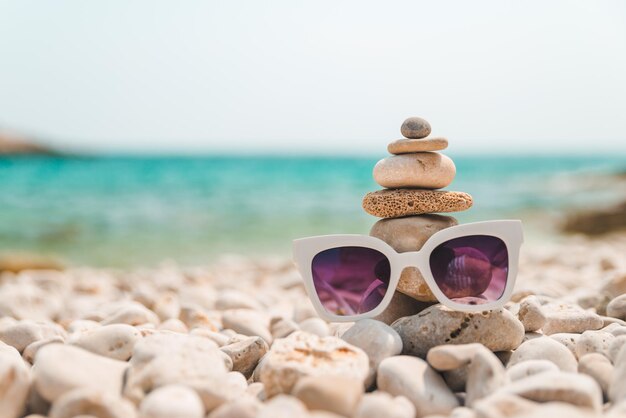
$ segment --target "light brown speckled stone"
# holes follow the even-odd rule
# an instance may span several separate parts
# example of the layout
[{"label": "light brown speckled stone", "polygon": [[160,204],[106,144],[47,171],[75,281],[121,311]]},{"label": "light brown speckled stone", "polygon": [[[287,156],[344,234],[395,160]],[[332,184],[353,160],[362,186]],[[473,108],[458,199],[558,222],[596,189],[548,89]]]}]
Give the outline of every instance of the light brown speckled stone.
[{"label": "light brown speckled stone", "polygon": [[[375,223],[370,231],[370,235],[383,240],[398,252],[418,251],[433,234],[441,230],[459,224],[455,218],[448,216],[429,214],[392,219],[382,219]],[[407,268],[402,271],[397,290],[417,300],[426,302],[437,301],[417,268]]]},{"label": "light brown speckled stone", "polygon": [[405,120],[401,126],[401,133],[404,137],[412,139],[418,139],[427,137],[431,132],[431,126],[426,120],[419,117],[410,117]]},{"label": "light brown speckled stone", "polygon": [[389,144],[387,148],[389,153],[398,155],[399,154],[403,154],[419,152],[436,151],[446,149],[448,145],[448,139],[441,137],[430,137],[432,138],[416,139],[399,139]]},{"label": "light brown speckled stone", "polygon": [[454,179],[456,172],[456,168],[453,161],[448,157],[442,154],[434,152],[421,152],[415,153],[391,156],[378,161],[373,170],[373,176],[375,181],[383,187],[390,188],[415,188],[438,189],[448,186]]},{"label": "light brown speckled stone", "polygon": [[455,212],[467,210],[473,205],[472,197],[468,194],[463,192],[449,191],[441,191],[417,189],[392,189],[388,190],[381,190],[368,193],[363,199],[362,205],[365,211],[370,214],[382,218],[395,218],[405,216],[442,212]]}]

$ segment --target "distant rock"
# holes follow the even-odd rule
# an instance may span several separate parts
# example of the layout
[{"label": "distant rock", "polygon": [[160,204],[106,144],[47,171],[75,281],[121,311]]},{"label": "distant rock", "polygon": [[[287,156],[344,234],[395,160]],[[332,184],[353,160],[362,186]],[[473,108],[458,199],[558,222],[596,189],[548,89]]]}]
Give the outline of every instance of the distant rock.
[{"label": "distant rock", "polygon": [[575,213],[567,217],[562,227],[563,231],[569,233],[581,233],[587,235],[600,235],[626,229],[626,201],[608,208],[591,210]]},{"label": "distant rock", "polygon": [[52,149],[39,144],[32,140],[15,134],[0,130],[0,156],[21,155],[55,155],[58,153]]}]

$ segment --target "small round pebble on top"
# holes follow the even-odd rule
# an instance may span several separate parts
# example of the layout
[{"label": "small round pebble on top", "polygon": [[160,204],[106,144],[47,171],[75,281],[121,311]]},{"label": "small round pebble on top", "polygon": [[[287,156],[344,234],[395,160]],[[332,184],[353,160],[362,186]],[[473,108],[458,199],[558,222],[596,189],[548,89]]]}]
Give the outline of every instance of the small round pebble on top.
[{"label": "small round pebble on top", "polygon": [[419,117],[410,117],[404,121],[401,127],[401,133],[405,138],[414,139],[419,139],[427,137],[431,132],[431,127],[429,123],[425,120]]}]

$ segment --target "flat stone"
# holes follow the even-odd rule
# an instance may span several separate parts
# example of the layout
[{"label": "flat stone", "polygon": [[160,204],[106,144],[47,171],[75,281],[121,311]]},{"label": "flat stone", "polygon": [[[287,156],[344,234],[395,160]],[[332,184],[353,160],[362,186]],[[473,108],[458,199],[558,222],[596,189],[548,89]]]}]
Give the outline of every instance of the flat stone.
[{"label": "flat stone", "polygon": [[608,394],[612,376],[614,371],[614,367],[609,359],[600,353],[591,353],[580,357],[578,368],[578,372],[592,377],[599,385],[603,393],[604,399],[608,399]]},{"label": "flat stone", "polygon": [[520,345],[524,337],[524,327],[509,311],[504,309],[474,313],[470,313],[452,310],[439,304],[430,307],[416,315],[399,319],[391,325],[403,339],[403,353],[418,356],[423,358],[432,347],[445,344],[464,344],[477,342],[482,344],[492,351],[506,351],[515,349]]},{"label": "flat stone", "polygon": [[441,137],[429,137],[431,138],[415,139],[399,139],[389,144],[387,148],[388,152],[395,155],[420,152],[427,152],[438,151],[446,149],[448,145],[448,139]]},{"label": "flat stone", "polygon": [[596,412],[601,412],[603,403],[601,390],[595,380],[590,377],[583,374],[569,373],[564,372],[546,372],[521,379],[503,387],[498,393],[510,394],[520,396],[529,400],[537,402],[563,402],[572,404],[581,407],[589,408]]},{"label": "flat stone", "polygon": [[370,393],[366,393],[361,399],[357,407],[354,418],[415,418],[416,413],[415,408],[411,402],[405,396],[393,396],[385,392],[379,391]]},{"label": "flat stone", "polygon": [[363,199],[362,205],[365,211],[370,214],[382,218],[393,218],[430,213],[447,212],[457,212],[469,209],[472,205],[472,197],[468,194],[463,192],[413,189],[387,189],[367,193]]},{"label": "flat stone", "polygon": [[528,359],[510,366],[506,371],[507,377],[512,381],[518,380],[537,374],[550,371],[559,371],[559,367],[552,361],[541,359]]},{"label": "flat stone", "polygon": [[49,401],[54,401],[65,393],[77,388],[91,389],[101,393],[121,394],[124,373],[128,366],[127,363],[94,354],[86,350],[69,345],[55,344],[50,344],[41,348],[36,356],[33,371],[33,377],[35,388],[42,397]]},{"label": "flat stone", "polygon": [[507,365],[509,368],[517,364],[530,360],[548,360],[554,363],[561,371],[568,372],[577,372],[577,362],[575,357],[568,348],[550,338],[542,337],[527,341],[520,345],[513,353]]},{"label": "flat stone", "polygon": [[587,330],[597,330],[603,327],[603,322],[600,316],[592,312],[584,310],[576,305],[561,303],[550,303],[542,306],[542,310],[546,316],[546,320],[542,328],[543,333],[547,335],[558,333],[581,333]]},{"label": "flat stone", "polygon": [[233,370],[240,372],[247,378],[251,376],[259,361],[267,352],[269,348],[266,342],[260,337],[249,337],[244,340],[220,347],[220,350],[229,356],[233,362]]},{"label": "flat stone", "polygon": [[142,418],[203,418],[205,411],[201,400],[194,390],[182,385],[167,385],[156,389],[149,394],[141,403],[140,410]]},{"label": "flat stone", "polygon": [[412,402],[417,412],[417,416],[424,416],[432,414],[442,414],[447,415],[451,410],[459,405],[458,400],[446,385],[442,377],[423,360],[412,356],[395,356],[383,360],[379,367],[377,379],[378,388],[395,396],[404,396]]},{"label": "flat stone", "polygon": [[606,309],[607,315],[610,317],[617,318],[622,320],[626,320],[626,294],[617,297],[610,301]]},{"label": "flat stone", "polygon": [[266,395],[270,397],[280,393],[290,393],[294,386],[301,377],[308,376],[338,376],[355,379],[364,383],[369,373],[369,361],[367,356],[361,349],[335,337],[322,337],[298,331],[285,338],[274,341],[269,352],[264,358],[260,365],[260,381],[264,384]]},{"label": "flat stone", "polygon": [[448,186],[454,179],[456,172],[456,168],[452,160],[448,157],[442,154],[434,152],[421,152],[416,153],[397,155],[381,159],[375,166],[373,170],[373,176],[375,181],[381,186],[387,188],[414,188],[437,189]]},{"label": "flat stone", "polygon": [[[454,217],[434,214],[428,214],[400,218],[382,219],[374,224],[370,231],[370,235],[383,240],[398,252],[419,251],[427,240],[434,234],[439,231],[452,226],[458,225],[458,221]],[[437,300],[417,268],[410,267],[403,270],[398,285],[397,290],[419,301],[436,302]]]},{"label": "flat stone", "polygon": [[13,347],[0,342],[0,380],[2,387],[0,390],[0,416],[8,418],[16,418],[22,416],[22,412],[25,406],[29,391],[30,385],[30,374],[28,368],[22,359],[18,351]]},{"label": "flat stone", "polygon": [[485,397],[493,393],[508,382],[504,367],[499,359],[482,344],[472,343],[471,344],[451,345],[443,345],[432,348],[428,353],[427,358],[429,364],[438,371],[446,371],[458,369],[462,367],[467,367],[467,381],[465,389],[466,395],[465,404],[470,406],[480,399]]},{"label": "flat stone", "polygon": [[414,139],[418,139],[427,137],[431,132],[431,127],[429,123],[424,119],[419,117],[410,117],[405,120],[401,126],[401,133],[405,138]]},{"label": "flat stone", "polygon": [[54,402],[49,414],[50,418],[71,418],[90,415],[109,418],[133,418],[137,416],[134,405],[129,401],[123,398],[118,394],[106,393],[102,393],[93,389],[78,388],[65,393]]},{"label": "flat stone", "polygon": [[71,344],[97,354],[119,360],[127,361],[131,356],[134,346],[142,337],[141,333],[135,327],[125,324],[112,324],[100,327],[74,335],[70,342]]},{"label": "flat stone", "polygon": [[371,319],[364,319],[357,322],[342,335],[342,339],[353,345],[362,349],[368,355],[370,368],[366,386],[370,386],[375,380],[376,372],[381,361],[386,358],[398,355],[402,352],[402,340],[395,330],[382,322]]},{"label": "flat stone", "polygon": [[359,380],[335,376],[307,376],[300,379],[293,388],[292,394],[303,402],[309,410],[320,410],[329,411],[345,417],[352,416],[361,397],[364,391],[363,383]]}]

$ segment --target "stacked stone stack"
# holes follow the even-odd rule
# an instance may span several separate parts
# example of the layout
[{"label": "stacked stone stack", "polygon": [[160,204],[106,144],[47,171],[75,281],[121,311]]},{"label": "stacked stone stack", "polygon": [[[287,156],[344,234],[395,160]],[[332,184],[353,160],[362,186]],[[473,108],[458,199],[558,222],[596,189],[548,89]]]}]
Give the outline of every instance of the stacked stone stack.
[{"label": "stacked stone stack", "polygon": [[[456,168],[452,159],[439,152],[447,148],[448,140],[442,137],[429,137],[431,130],[430,124],[424,119],[417,117],[410,117],[402,124],[401,133],[405,138],[394,141],[388,145],[388,151],[392,156],[380,160],[374,168],[373,175],[376,182],[385,189],[369,193],[363,198],[363,207],[367,213],[384,219],[380,220],[372,228],[369,234],[383,240],[399,252],[418,251],[430,236],[439,230],[459,224],[454,217],[435,214],[462,211],[472,207],[472,197],[466,193],[439,189],[446,187],[454,180]],[[404,269],[397,290],[419,301],[432,302],[436,300],[417,268]]]}]

